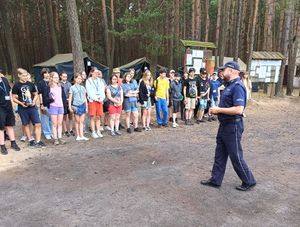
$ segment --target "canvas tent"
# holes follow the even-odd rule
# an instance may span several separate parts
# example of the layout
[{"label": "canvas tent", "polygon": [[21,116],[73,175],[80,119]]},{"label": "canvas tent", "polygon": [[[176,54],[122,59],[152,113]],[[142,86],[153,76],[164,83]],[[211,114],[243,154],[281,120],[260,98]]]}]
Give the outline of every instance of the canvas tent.
[{"label": "canvas tent", "polygon": [[136,73],[135,78],[135,79],[139,80],[142,76],[142,74],[145,70],[146,68],[150,70],[150,61],[145,57],[137,59],[136,59],[131,62],[128,63],[124,65],[118,67],[120,70],[122,74],[123,74],[129,71],[130,68],[134,68]]},{"label": "canvas tent", "polygon": [[[35,81],[37,82],[42,79],[40,73],[43,67],[44,68],[49,68],[51,72],[52,71],[56,71],[56,72],[60,73],[64,70],[68,75],[68,79],[69,81],[73,79],[74,75],[73,68],[73,58],[72,53],[69,53],[65,54],[58,54],[56,55],[44,62],[38,64],[34,64],[33,69],[35,77]],[[97,62],[88,56],[86,52],[83,52],[84,63],[85,67],[85,71],[88,73],[91,67],[96,67],[100,70],[101,70],[103,74],[103,78],[107,81],[109,76],[109,69],[108,67]]]}]

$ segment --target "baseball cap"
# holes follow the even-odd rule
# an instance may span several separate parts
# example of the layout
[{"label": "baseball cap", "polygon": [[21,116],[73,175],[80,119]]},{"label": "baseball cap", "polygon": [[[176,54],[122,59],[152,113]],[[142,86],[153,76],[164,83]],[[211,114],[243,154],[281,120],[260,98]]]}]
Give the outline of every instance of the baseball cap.
[{"label": "baseball cap", "polygon": [[113,71],[113,73],[120,73],[120,69],[118,68],[114,68]]},{"label": "baseball cap", "polygon": [[175,73],[175,70],[171,69],[170,72],[171,73]]},{"label": "baseball cap", "polygon": [[218,70],[224,70],[226,68],[230,68],[235,70],[240,71],[240,65],[236,62],[234,61],[230,61],[228,62],[223,66],[218,68]]}]

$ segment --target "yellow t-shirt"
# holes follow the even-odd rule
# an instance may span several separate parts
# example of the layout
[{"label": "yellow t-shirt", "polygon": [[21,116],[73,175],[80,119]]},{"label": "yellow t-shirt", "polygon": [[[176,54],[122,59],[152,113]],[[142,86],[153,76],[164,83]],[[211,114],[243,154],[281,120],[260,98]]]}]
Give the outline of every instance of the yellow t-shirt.
[{"label": "yellow t-shirt", "polygon": [[162,99],[166,99],[166,95],[168,91],[169,87],[169,80],[166,78],[162,79],[158,78],[154,83],[154,88],[156,88],[156,95],[157,97]]}]

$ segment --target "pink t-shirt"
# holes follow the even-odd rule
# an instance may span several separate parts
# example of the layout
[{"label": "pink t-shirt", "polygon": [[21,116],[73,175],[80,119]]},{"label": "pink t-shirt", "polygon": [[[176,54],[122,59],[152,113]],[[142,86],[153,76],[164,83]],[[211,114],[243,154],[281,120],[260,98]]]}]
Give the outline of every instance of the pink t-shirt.
[{"label": "pink t-shirt", "polygon": [[50,106],[57,107],[63,107],[62,94],[62,88],[60,86],[56,86],[54,87],[50,87],[50,98],[51,96],[54,100],[54,102],[50,104]]}]

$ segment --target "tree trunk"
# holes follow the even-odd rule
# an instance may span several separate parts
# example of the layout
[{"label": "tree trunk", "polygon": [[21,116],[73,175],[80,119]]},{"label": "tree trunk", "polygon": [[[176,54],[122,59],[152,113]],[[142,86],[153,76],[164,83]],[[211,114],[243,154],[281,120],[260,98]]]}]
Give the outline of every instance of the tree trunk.
[{"label": "tree trunk", "polygon": [[298,49],[298,39],[297,37],[299,24],[300,22],[300,18],[299,13],[295,12],[295,17],[293,23],[292,21],[293,27],[295,29],[291,29],[290,33],[289,44],[289,54],[288,65],[289,65],[288,69],[287,88],[286,95],[291,96],[293,92],[294,87],[293,83],[294,81],[296,62],[297,53]]},{"label": "tree trunk", "polygon": [[216,67],[219,67],[220,66],[219,62],[220,46],[219,40],[220,38],[220,26],[221,12],[222,14],[221,8],[222,4],[222,0],[218,0],[217,18],[216,29],[216,33],[215,38],[216,36],[215,43],[217,45],[217,49],[215,51],[215,63]]},{"label": "tree trunk", "polygon": [[263,50],[270,51],[274,50],[273,49],[273,43],[272,30],[274,17],[275,5],[275,1],[273,0],[266,0],[266,9],[265,16],[264,31],[264,35]]},{"label": "tree trunk", "polygon": [[[115,47],[115,37],[113,33],[111,33],[111,43],[110,41],[111,47],[110,52],[111,54],[110,59],[111,67],[113,67]],[[111,0],[111,30],[114,31],[115,29],[115,11],[114,0]]]},{"label": "tree trunk", "polygon": [[210,23],[209,12],[209,0],[206,0],[205,3],[205,16],[206,14],[205,23],[205,42],[207,42],[209,37],[209,27]]},{"label": "tree trunk", "polygon": [[174,42],[175,34],[174,36],[175,30],[175,26],[174,22],[175,14],[175,2],[173,1],[171,9],[170,28],[171,26],[170,34],[168,34],[170,37],[170,45],[169,62],[169,66],[172,70],[173,69],[174,63]]},{"label": "tree trunk", "polygon": [[106,62],[110,69],[112,69],[113,65],[112,67],[110,52],[109,37],[108,20],[107,17],[106,4],[105,0],[102,0],[102,11],[103,17],[104,35],[105,50],[106,56]]},{"label": "tree trunk", "polygon": [[73,58],[74,72],[74,74],[83,72],[85,70],[83,58],[83,54],[81,38],[77,11],[76,0],[67,0],[66,3],[67,14],[68,18],[69,26],[71,41]]},{"label": "tree trunk", "polygon": [[282,94],[283,87],[283,83],[285,68],[288,55],[288,51],[289,35],[291,27],[291,23],[292,11],[293,4],[292,0],[287,0],[288,2],[287,8],[285,13],[285,17],[284,32],[282,36],[283,40],[283,54],[285,57],[282,61],[279,78],[275,88],[275,96],[281,96]]},{"label": "tree trunk", "polygon": [[45,0],[46,8],[47,18],[49,25],[50,32],[52,44],[52,54],[54,54],[54,55],[59,53],[57,39],[53,17],[52,0]]},{"label": "tree trunk", "polygon": [[237,11],[236,28],[236,35],[235,39],[236,41],[235,45],[234,60],[237,61],[238,61],[239,53],[239,44],[240,36],[241,22],[242,6],[242,2],[243,4],[242,0],[238,0]]},{"label": "tree trunk", "polygon": [[2,21],[4,28],[3,30],[5,31],[6,43],[7,47],[8,47],[11,66],[11,73],[13,76],[13,82],[15,82],[17,77],[17,71],[18,63],[17,58],[14,41],[13,40],[12,32],[11,27],[12,29],[11,23],[11,19],[9,11],[5,3],[1,3],[0,5],[2,9],[0,13],[1,13]]},{"label": "tree trunk", "polygon": [[253,49],[254,42],[255,32],[257,17],[258,8],[259,0],[254,0],[254,8],[252,20],[251,29],[250,39],[249,46],[249,51],[247,63],[247,73],[250,74],[251,64],[252,59]]}]

